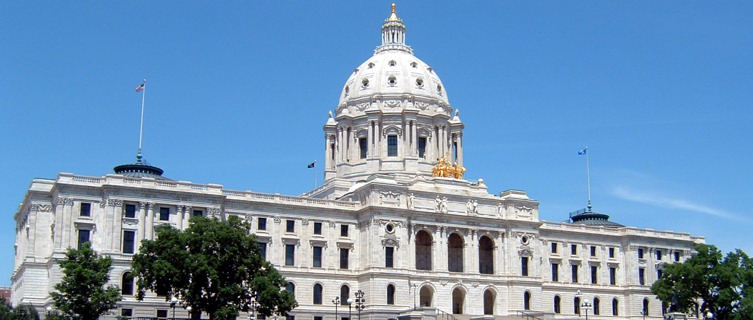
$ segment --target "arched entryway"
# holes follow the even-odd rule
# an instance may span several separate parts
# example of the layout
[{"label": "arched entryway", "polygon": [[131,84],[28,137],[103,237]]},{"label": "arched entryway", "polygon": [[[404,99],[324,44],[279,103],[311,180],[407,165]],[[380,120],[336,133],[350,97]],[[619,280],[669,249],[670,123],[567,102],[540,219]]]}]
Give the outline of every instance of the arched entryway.
[{"label": "arched entryway", "polygon": [[433,238],[427,231],[422,230],[417,233],[416,238],[415,259],[416,257],[416,270],[432,270],[432,248]]},{"label": "arched entryway", "polygon": [[493,253],[494,242],[490,238],[486,236],[482,236],[479,240],[479,272],[482,274],[493,274],[494,270]]},{"label": "arched entryway", "polygon": [[487,289],[484,293],[483,302],[483,306],[484,314],[487,315],[493,315],[494,313],[494,307],[496,299],[496,293],[495,291],[491,289]]},{"label": "arched entryway", "polygon": [[464,306],[465,292],[462,288],[458,287],[453,290],[452,295],[452,313],[455,314],[463,314]]},{"label": "arched entryway", "polygon": [[448,270],[451,272],[463,272],[463,253],[464,241],[462,237],[456,233],[452,233],[448,239]]},{"label": "arched entryway", "polygon": [[422,287],[421,287],[419,295],[420,295],[420,306],[423,307],[431,307],[433,302],[433,290],[430,286],[426,285]]}]

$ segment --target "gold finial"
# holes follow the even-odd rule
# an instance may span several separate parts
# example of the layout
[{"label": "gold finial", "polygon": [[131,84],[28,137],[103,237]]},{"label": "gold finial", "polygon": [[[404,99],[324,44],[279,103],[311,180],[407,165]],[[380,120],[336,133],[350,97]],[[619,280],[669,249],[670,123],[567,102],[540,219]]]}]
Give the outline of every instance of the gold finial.
[{"label": "gold finial", "polygon": [[387,21],[400,21],[402,20],[398,18],[396,12],[396,5],[397,4],[393,3],[391,5],[391,14]]}]

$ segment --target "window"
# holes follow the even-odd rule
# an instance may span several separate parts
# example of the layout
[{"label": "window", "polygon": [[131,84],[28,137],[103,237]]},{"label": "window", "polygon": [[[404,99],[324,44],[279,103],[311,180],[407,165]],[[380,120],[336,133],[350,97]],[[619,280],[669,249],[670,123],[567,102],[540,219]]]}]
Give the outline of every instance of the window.
[{"label": "window", "polygon": [[645,269],[643,268],[639,268],[639,284],[641,285],[645,285]]},{"label": "window", "polygon": [[343,305],[347,305],[347,301],[349,298],[349,293],[350,291],[348,286],[344,285],[340,287],[340,296],[341,304]]},{"label": "window", "polygon": [[193,210],[192,211],[192,216],[196,217],[199,216],[204,216],[203,210],[197,209]]},{"label": "window", "polygon": [[346,224],[341,224],[340,236],[343,237],[348,237],[349,230],[349,226]]},{"label": "window", "polygon": [[427,231],[420,230],[415,238],[416,243],[415,244],[415,252],[416,270],[432,270],[432,250],[433,240],[431,236]]},{"label": "window", "polygon": [[600,299],[595,297],[593,300],[593,314],[596,315],[600,315]]},{"label": "window", "polygon": [[554,313],[558,313],[557,314],[561,313],[560,304],[561,300],[559,296],[555,296],[554,299]]},{"label": "window", "polygon": [[494,243],[490,238],[486,236],[482,236],[479,240],[479,273],[484,274],[493,274],[494,270],[494,253],[493,255],[494,247]]},{"label": "window", "polygon": [[577,245],[573,244],[571,246],[571,255],[577,255]]},{"label": "window", "polygon": [[573,265],[575,264],[571,265],[571,278],[573,283],[577,283],[578,281],[578,265]]},{"label": "window", "polygon": [[85,243],[90,241],[90,230],[89,230],[82,229],[78,230],[78,248],[81,249],[82,245]]},{"label": "window", "polygon": [[321,305],[322,303],[322,292],[323,290],[322,285],[317,283],[317,284],[314,285],[313,300],[313,304],[317,304]]},{"label": "window", "polygon": [[127,218],[135,218],[136,214],[136,205],[134,204],[125,204],[124,211],[124,216]]},{"label": "window", "polygon": [[525,291],[524,294],[524,310],[530,310],[530,300],[531,296],[529,291]]},{"label": "window", "polygon": [[390,284],[387,287],[387,304],[390,305],[394,305],[395,292],[395,288],[394,285]]},{"label": "window", "polygon": [[265,242],[259,242],[256,244],[258,244],[260,251],[260,255],[266,260],[267,243]]},{"label": "window", "polygon": [[134,289],[134,278],[131,272],[128,272],[124,273],[121,280],[122,280],[121,287],[121,294],[125,296],[126,295],[133,295]]},{"label": "window", "polygon": [[643,249],[642,248],[638,248],[638,257],[639,259],[643,259],[644,257]]},{"label": "window", "polygon": [[427,138],[425,137],[419,137],[418,140],[418,157],[421,158],[425,158],[426,146],[427,142]]},{"label": "window", "polygon": [[349,249],[347,248],[340,248],[340,269],[348,269],[349,251]]},{"label": "window", "polygon": [[159,212],[159,220],[162,221],[167,221],[169,220],[170,210],[168,207],[160,207]]},{"label": "window", "polygon": [[82,202],[80,205],[80,216],[84,216],[89,217],[91,213],[90,211],[91,209],[91,203]]},{"label": "window", "polygon": [[615,285],[616,283],[616,269],[615,267],[611,267],[609,268],[610,280],[610,285]]},{"label": "window", "polygon": [[609,258],[614,258],[615,256],[615,248],[609,248]]},{"label": "window", "polygon": [[314,320],[323,320],[323,316],[314,316]]},{"label": "window", "polygon": [[657,260],[662,260],[662,251],[658,249],[655,251],[656,259]]},{"label": "window", "polygon": [[576,314],[580,315],[580,299],[579,297],[575,297],[573,301],[573,313]]},{"label": "window", "polygon": [[313,267],[320,268],[322,265],[322,247],[320,246],[314,246],[313,249]]},{"label": "window", "polygon": [[291,244],[286,244],[285,247],[286,250],[285,255],[285,265],[288,266],[293,266],[295,261],[295,245]]},{"label": "window", "polygon": [[678,251],[674,252],[674,260],[675,262],[679,262],[680,260],[680,252],[676,252]]},{"label": "window", "polygon": [[168,312],[168,310],[166,309],[159,309],[161,310],[157,310],[157,318],[167,318]]},{"label": "window", "polygon": [[134,253],[134,245],[135,231],[124,231],[123,234],[123,253]]},{"label": "window", "polygon": [[321,235],[322,233],[322,223],[318,222],[315,222],[314,225],[314,234],[317,235]]},{"label": "window", "polygon": [[642,310],[642,315],[644,316],[648,316],[649,314],[649,302],[647,298],[645,298],[643,299]]},{"label": "window", "polygon": [[260,217],[257,220],[257,230],[266,230],[266,222],[267,222],[266,218]]},{"label": "window", "polygon": [[596,255],[596,246],[590,246],[590,255],[591,257],[595,257]]},{"label": "window", "polygon": [[288,315],[284,318],[286,318],[286,320],[295,320],[295,316],[292,315]]},{"label": "window", "polygon": [[289,292],[295,296],[295,284],[291,282],[288,282],[286,285],[285,290]]},{"label": "window", "polygon": [[393,268],[393,260],[394,248],[392,247],[385,247],[385,267],[388,268]]},{"label": "window", "polygon": [[598,267],[596,266],[591,266],[591,284],[597,284]]},{"label": "window", "polygon": [[390,135],[387,137],[388,149],[388,157],[394,157],[398,156],[398,145],[397,147],[398,142],[397,135]]},{"label": "window", "polygon": [[528,257],[521,257],[521,275],[524,276],[528,276]]},{"label": "window", "polygon": [[452,233],[448,239],[448,271],[453,272],[463,272],[464,268],[463,269],[464,258],[463,254],[464,246],[464,242],[461,236],[456,233]]},{"label": "window", "polygon": [[295,232],[295,221],[293,220],[286,220],[286,232],[291,233]]},{"label": "window", "polygon": [[557,252],[557,243],[553,243],[555,242],[551,243],[551,253],[552,253],[556,254]]},{"label": "window", "polygon": [[558,282],[558,264],[556,263],[552,263],[551,266],[551,277],[553,282]]},{"label": "window", "polygon": [[121,316],[124,317],[131,317],[132,315],[132,309],[123,308],[122,310],[121,308]]},{"label": "window", "polygon": [[663,274],[663,270],[657,270],[657,280],[661,279],[661,278]]},{"label": "window", "polygon": [[360,138],[358,139],[359,145],[360,155],[360,159],[366,159],[368,150],[368,143],[367,138]]},{"label": "window", "polygon": [[617,316],[619,315],[618,308],[619,303],[617,299],[615,298],[613,298],[612,303],[612,314],[613,316]]}]

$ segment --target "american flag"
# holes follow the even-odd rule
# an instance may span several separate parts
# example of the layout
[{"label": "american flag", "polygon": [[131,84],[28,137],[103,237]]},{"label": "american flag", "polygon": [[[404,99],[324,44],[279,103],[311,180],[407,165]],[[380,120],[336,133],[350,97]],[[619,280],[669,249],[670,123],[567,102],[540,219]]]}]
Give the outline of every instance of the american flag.
[{"label": "american flag", "polygon": [[143,83],[138,86],[137,87],[135,90],[137,91],[135,92],[142,92],[145,88],[145,84]]}]

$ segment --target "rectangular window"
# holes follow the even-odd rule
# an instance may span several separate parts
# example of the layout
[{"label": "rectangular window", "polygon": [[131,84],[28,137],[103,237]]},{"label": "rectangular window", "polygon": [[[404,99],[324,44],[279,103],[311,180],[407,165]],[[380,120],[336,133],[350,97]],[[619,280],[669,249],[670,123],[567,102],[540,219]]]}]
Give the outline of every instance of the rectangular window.
[{"label": "rectangular window", "polygon": [[597,266],[591,266],[591,284],[597,284],[598,268]]},{"label": "rectangular window", "polygon": [[643,249],[642,248],[638,248],[638,257],[639,259],[643,259],[644,257]]},{"label": "rectangular window", "polygon": [[551,266],[551,273],[552,281],[554,282],[558,282],[558,264],[556,263],[552,263]]},{"label": "rectangular window", "polygon": [[123,236],[123,253],[134,253],[134,247],[135,231],[124,231]]},{"label": "rectangular window", "polygon": [[159,309],[161,310],[157,310],[157,318],[167,318],[168,312],[168,310],[166,309]]},{"label": "rectangular window", "polygon": [[591,257],[595,257],[596,255],[596,246],[590,246],[590,255]]},{"label": "rectangular window", "polygon": [[121,308],[121,316],[124,317],[131,317],[132,315],[132,309],[123,308],[122,310]]},{"label": "rectangular window", "polygon": [[528,276],[528,257],[521,257],[521,275],[524,276]]},{"label": "rectangular window", "polygon": [[368,150],[368,145],[367,138],[360,138],[358,139],[359,145],[360,155],[360,159],[366,159]]},{"label": "rectangular window", "polygon": [[196,217],[197,216],[204,216],[203,210],[200,210],[196,209],[198,210],[193,210],[192,212],[192,216]]},{"label": "rectangular window", "polygon": [[89,242],[90,240],[90,230],[87,230],[81,229],[79,230],[78,231],[78,248],[80,249],[85,242]]},{"label": "rectangular window", "polygon": [[266,230],[266,218],[259,217],[257,223],[257,230]]},{"label": "rectangular window", "polygon": [[616,285],[616,268],[614,267],[610,267],[609,271],[610,277],[610,285]]},{"label": "rectangular window", "polygon": [[641,285],[645,285],[645,269],[643,268],[639,268],[639,275],[638,273],[639,279],[639,284]]},{"label": "rectangular window", "polygon": [[418,157],[421,158],[425,158],[425,153],[426,149],[427,139],[426,137],[419,137],[418,140]]},{"label": "rectangular window", "polygon": [[349,249],[347,248],[340,248],[340,269],[348,269],[349,251]]},{"label": "rectangular window", "polygon": [[322,223],[318,222],[315,222],[314,225],[314,234],[317,235],[321,235],[322,233]]},{"label": "rectangular window", "polygon": [[286,244],[285,249],[286,249],[285,256],[285,265],[288,266],[293,266],[295,261],[295,245],[291,244]]},{"label": "rectangular window", "polygon": [[662,260],[662,251],[658,249],[655,251],[656,259],[657,260]]},{"label": "rectangular window", "polygon": [[385,267],[388,268],[393,268],[393,262],[394,248],[392,247],[385,247]]},{"label": "rectangular window", "polygon": [[260,255],[266,260],[267,257],[266,256],[267,243],[265,242],[259,242],[257,243],[260,249]]},{"label": "rectangular window", "polygon": [[170,217],[170,209],[167,207],[160,207],[159,214],[159,220],[162,221],[168,221]]},{"label": "rectangular window", "polygon": [[321,316],[314,316],[314,320],[323,320],[323,317]]},{"label": "rectangular window", "polygon": [[313,249],[313,267],[320,268],[322,265],[322,247],[320,246],[314,246]]},{"label": "rectangular window", "polygon": [[571,275],[572,283],[577,283],[578,281],[578,265],[571,265]]},{"label": "rectangular window", "polygon": [[680,260],[680,252],[676,252],[678,251],[674,252],[674,260],[675,262],[679,262]]},{"label": "rectangular window", "polygon": [[286,318],[286,320],[295,320],[295,316],[289,315],[287,315]]},{"label": "rectangular window", "polygon": [[348,237],[349,230],[349,226],[345,224],[341,224],[341,232],[340,236],[343,237]]},{"label": "rectangular window", "polygon": [[557,243],[551,243],[551,253],[555,253],[556,255],[557,251]]},{"label": "rectangular window", "polygon": [[295,221],[293,220],[286,220],[286,232],[291,233],[293,233],[295,230]]},{"label": "rectangular window", "polygon": [[388,157],[394,157],[398,156],[398,139],[397,135],[390,135],[387,137],[388,147]]},{"label": "rectangular window", "polygon": [[80,206],[80,216],[82,216],[89,217],[91,213],[90,214],[91,206],[91,205],[92,204],[83,202]]},{"label": "rectangular window", "polygon": [[577,255],[577,246],[576,244],[572,244],[571,247],[571,255]]},{"label": "rectangular window", "polygon": [[614,258],[615,256],[615,248],[609,248],[609,258]]},{"label": "rectangular window", "polygon": [[[125,204],[124,212],[124,216],[127,218],[135,218],[136,214],[136,205],[134,204]],[[131,309],[126,309],[129,310]]]}]

